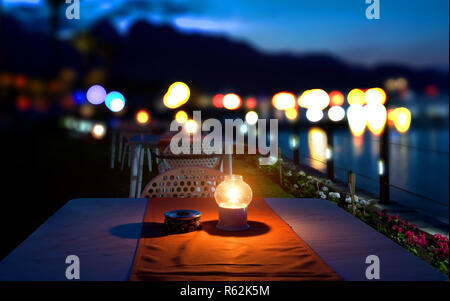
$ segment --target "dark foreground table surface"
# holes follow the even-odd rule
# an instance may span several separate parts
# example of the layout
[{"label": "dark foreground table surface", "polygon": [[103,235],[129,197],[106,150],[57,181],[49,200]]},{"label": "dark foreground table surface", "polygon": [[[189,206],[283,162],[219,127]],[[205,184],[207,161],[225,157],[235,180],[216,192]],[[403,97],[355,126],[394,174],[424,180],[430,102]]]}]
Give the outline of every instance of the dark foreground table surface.
[{"label": "dark foreground table surface", "polygon": [[[62,281],[67,280],[65,274],[67,266],[65,257],[76,254],[80,260],[80,280],[124,281],[128,279],[140,235],[147,199],[107,198],[97,199],[75,199],[70,201],[51,217],[0,263],[0,281],[45,281],[49,280]],[[380,280],[389,281],[399,280],[432,281],[448,281],[447,277],[420,259],[335,205],[326,200],[319,199],[273,198],[264,198],[267,203],[331,268],[345,280],[366,280],[365,273],[368,264],[365,263],[367,255],[376,255],[380,260]]]}]

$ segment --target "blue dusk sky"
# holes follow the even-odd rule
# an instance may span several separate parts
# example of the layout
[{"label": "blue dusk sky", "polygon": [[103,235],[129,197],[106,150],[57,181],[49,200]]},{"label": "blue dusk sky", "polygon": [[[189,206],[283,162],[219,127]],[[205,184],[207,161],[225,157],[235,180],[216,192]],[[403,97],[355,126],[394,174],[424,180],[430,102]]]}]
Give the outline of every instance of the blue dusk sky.
[{"label": "blue dusk sky", "polygon": [[[380,20],[367,20],[365,13],[368,4],[363,0],[291,0],[142,0],[81,0],[80,20],[64,21],[60,36],[66,37],[87,28],[100,18],[109,18],[122,34],[126,34],[130,26],[137,20],[146,20],[155,24],[168,24],[181,31],[228,37],[235,40],[243,41],[264,52],[318,53],[330,53],[349,62],[367,65],[379,63],[400,63],[419,67],[432,66],[448,69],[449,61],[449,0],[380,0]],[[49,14],[47,0],[0,0],[3,13],[14,15],[30,27],[44,30]],[[60,15],[64,19],[66,4],[62,4]]]}]

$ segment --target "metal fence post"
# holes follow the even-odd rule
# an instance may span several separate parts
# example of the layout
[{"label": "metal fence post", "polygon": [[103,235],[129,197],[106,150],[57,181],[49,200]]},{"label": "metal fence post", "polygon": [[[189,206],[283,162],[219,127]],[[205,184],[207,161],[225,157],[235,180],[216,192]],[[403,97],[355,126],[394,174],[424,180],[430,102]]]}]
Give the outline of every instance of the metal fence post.
[{"label": "metal fence post", "polygon": [[327,178],[333,181],[334,181],[334,131],[332,127],[329,122],[326,126],[327,142],[326,151],[325,149],[326,164],[327,174]]},{"label": "metal fence post", "polygon": [[384,130],[380,138],[380,156],[378,164],[379,177],[380,195],[380,202],[384,204],[388,204],[390,200],[390,192],[389,169],[389,128],[386,122]]}]

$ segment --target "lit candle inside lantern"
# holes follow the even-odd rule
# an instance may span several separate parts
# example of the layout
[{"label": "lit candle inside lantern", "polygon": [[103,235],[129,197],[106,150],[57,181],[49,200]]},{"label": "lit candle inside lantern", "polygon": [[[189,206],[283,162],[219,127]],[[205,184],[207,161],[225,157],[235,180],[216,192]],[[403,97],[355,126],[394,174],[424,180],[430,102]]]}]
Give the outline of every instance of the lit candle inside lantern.
[{"label": "lit candle inside lantern", "polygon": [[246,230],[250,227],[247,223],[247,207],[250,203],[252,199],[252,191],[249,185],[242,180],[242,176],[236,175],[226,175],[224,181],[218,185],[214,195],[219,208],[219,222],[216,228],[229,231],[239,231]]},{"label": "lit candle inside lantern", "polygon": [[226,202],[220,203],[219,206],[225,208],[243,208],[247,207],[243,204],[240,204],[238,200],[234,199],[235,200],[229,200]]}]

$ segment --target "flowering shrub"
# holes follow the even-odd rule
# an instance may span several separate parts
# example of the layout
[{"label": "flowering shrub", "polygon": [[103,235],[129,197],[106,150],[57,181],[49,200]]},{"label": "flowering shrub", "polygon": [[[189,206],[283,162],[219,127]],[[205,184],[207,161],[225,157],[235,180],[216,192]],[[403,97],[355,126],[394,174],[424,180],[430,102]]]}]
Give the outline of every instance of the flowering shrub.
[{"label": "flowering shrub", "polygon": [[[400,219],[399,215],[389,215],[382,211],[375,213],[367,212],[366,208],[372,204],[370,201],[362,199],[355,195],[354,202],[355,209],[349,195],[344,196],[337,192],[330,191],[332,183],[330,180],[309,176],[303,171],[297,171],[284,167],[281,169],[282,177],[282,186],[286,191],[299,198],[318,198],[327,199],[346,210],[408,250],[421,258],[448,276],[449,258],[449,241],[448,237],[437,234],[433,236],[428,236],[419,230],[416,225],[407,223],[407,221]],[[256,165],[270,176],[275,176],[280,180],[280,161],[272,165]]]},{"label": "flowering shrub", "polygon": [[447,260],[447,264],[448,266],[449,250],[449,238],[440,234],[435,234],[433,237],[435,241],[435,246],[433,249],[433,254],[440,259],[444,261]]},{"label": "flowering shrub", "polygon": [[368,223],[371,224],[377,223],[376,224],[377,229],[381,232],[423,259],[444,273],[448,275],[449,255],[449,242],[448,237],[437,234],[427,237],[427,235],[419,230],[415,224],[411,225],[406,221],[399,218],[399,215],[391,216],[382,211],[376,213],[376,218]]}]

